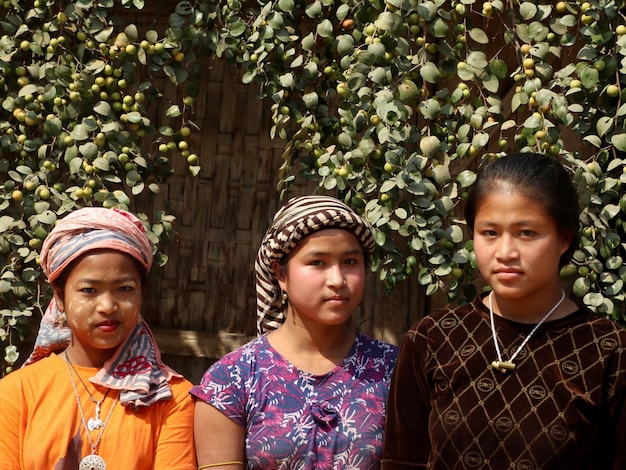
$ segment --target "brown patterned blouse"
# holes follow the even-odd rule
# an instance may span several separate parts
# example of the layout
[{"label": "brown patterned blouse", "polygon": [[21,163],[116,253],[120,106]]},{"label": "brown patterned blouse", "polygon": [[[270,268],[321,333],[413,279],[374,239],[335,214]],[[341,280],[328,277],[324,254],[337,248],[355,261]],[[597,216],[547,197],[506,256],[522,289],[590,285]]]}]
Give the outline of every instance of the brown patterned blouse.
[{"label": "brown patterned blouse", "polygon": [[[547,322],[539,328],[515,359],[516,369],[503,373],[489,366],[497,357],[492,337],[488,309],[477,299],[469,304],[429,316],[417,323],[404,337],[390,390],[382,465],[383,470],[412,468],[447,469],[545,470],[568,469],[626,469],[626,353],[626,331],[608,319],[598,317],[586,309],[581,309],[562,319]],[[515,323],[496,315],[495,324],[503,359],[507,360],[535,325]]]}]

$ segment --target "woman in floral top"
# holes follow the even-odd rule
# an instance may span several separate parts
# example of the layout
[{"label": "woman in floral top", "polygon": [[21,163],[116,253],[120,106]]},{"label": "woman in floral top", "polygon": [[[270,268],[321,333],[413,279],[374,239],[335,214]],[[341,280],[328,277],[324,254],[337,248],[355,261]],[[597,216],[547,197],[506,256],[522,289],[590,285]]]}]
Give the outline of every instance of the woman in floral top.
[{"label": "woman in floral top", "polygon": [[277,214],[260,247],[256,262],[258,338],[229,354],[213,365],[191,392],[196,398],[195,435],[199,468],[300,469],[376,469],[380,466],[386,402],[390,378],[397,354],[397,347],[354,332],[349,325],[352,313],[360,303],[364,292],[367,258],[373,250],[374,242],[370,226],[347,206],[334,198],[323,196],[305,196],[290,200]]}]

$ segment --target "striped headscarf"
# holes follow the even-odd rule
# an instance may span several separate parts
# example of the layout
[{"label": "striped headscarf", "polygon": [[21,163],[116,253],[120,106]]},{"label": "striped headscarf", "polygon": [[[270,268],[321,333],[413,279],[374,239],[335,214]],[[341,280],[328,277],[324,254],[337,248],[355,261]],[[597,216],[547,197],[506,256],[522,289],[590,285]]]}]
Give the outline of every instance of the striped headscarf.
[{"label": "striped headscarf", "polygon": [[[148,274],[152,265],[152,246],[141,220],[127,211],[94,207],[88,207],[74,211],[59,221],[43,242],[40,258],[41,266],[50,283],[54,282],[71,263],[86,253],[100,249],[116,250],[129,255],[140,263]],[[112,389],[120,390],[120,402],[125,406],[148,406],[162,399],[170,399],[172,395],[169,385],[170,378],[179,375],[163,363],[155,340],[147,324],[142,318],[138,324],[106,363],[90,381]],[[33,351],[23,366],[31,364],[53,353],[60,353],[66,349],[71,339],[71,331],[64,314],[53,299],[49,304],[43,317]]]},{"label": "striped headscarf", "polygon": [[276,214],[260,245],[255,262],[257,309],[257,331],[259,335],[277,328],[284,322],[286,306],[283,301],[281,289],[272,268],[272,262],[281,260],[290,253],[303,238],[322,229],[336,228],[345,229],[353,233],[360,241],[367,256],[372,254],[375,244],[371,226],[344,203],[333,197],[315,195],[291,198]]}]

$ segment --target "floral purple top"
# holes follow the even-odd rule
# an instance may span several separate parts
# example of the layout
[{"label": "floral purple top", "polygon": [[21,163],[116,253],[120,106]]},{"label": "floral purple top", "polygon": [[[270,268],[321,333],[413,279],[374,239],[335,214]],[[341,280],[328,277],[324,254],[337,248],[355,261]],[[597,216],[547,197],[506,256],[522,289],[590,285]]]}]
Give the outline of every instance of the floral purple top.
[{"label": "floral purple top", "polygon": [[380,465],[386,405],[389,383],[398,352],[395,346],[358,334],[350,352],[343,362],[328,374],[317,376],[299,370],[272,348],[264,334],[214,363],[204,375],[201,384],[193,387],[191,394],[215,407],[246,429],[246,465],[249,469],[378,469]]}]

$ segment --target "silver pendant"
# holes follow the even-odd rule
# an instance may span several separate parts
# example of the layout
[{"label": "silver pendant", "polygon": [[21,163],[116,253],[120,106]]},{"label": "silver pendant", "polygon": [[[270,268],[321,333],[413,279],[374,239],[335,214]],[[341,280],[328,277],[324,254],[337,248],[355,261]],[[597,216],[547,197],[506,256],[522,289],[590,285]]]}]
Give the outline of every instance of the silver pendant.
[{"label": "silver pendant", "polygon": [[87,427],[90,431],[94,431],[94,430],[104,426],[103,422],[100,418],[100,414],[101,404],[104,399],[104,397],[102,401],[96,402],[96,410],[95,419],[91,418],[88,420]]},{"label": "silver pendant", "polygon": [[99,456],[95,454],[90,454],[81,460],[79,467],[79,470],[106,470],[106,465],[104,460]]},{"label": "silver pendant", "polygon": [[99,418],[93,419],[95,418],[90,418],[88,421],[87,426],[89,430],[89,431],[93,431],[102,427],[103,427],[103,423]]}]

